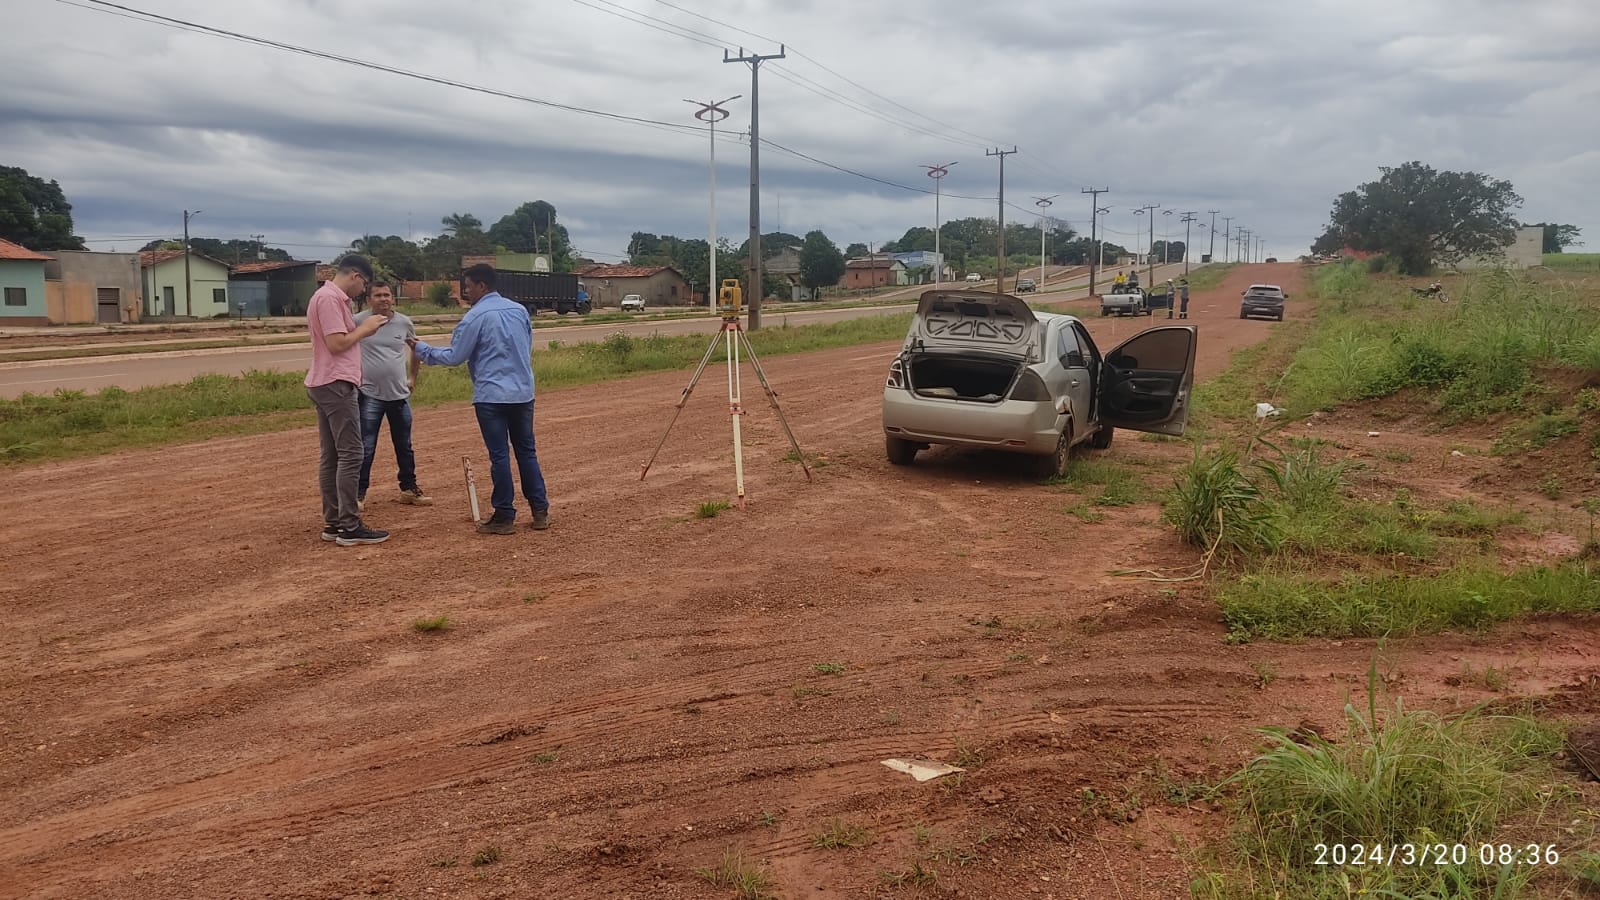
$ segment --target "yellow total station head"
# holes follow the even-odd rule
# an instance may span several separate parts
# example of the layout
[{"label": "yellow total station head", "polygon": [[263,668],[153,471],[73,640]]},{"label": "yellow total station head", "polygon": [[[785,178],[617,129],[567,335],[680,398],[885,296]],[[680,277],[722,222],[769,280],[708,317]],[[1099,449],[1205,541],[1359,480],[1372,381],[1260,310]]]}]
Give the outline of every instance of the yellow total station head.
[{"label": "yellow total station head", "polygon": [[742,291],[739,279],[722,279],[718,299],[718,307],[721,312],[727,315],[739,315],[742,299]]}]

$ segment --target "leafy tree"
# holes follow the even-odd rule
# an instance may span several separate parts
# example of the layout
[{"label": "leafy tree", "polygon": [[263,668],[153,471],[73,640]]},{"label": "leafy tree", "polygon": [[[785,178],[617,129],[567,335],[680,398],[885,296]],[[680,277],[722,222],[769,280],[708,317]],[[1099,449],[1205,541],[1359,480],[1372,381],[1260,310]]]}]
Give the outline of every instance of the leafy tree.
[{"label": "leafy tree", "polygon": [[1580,238],[1581,230],[1578,226],[1542,222],[1530,225],[1525,222],[1523,227],[1538,227],[1543,229],[1542,253],[1552,254],[1564,252],[1565,248],[1576,245],[1580,247],[1583,243]]},{"label": "leafy tree", "polygon": [[61,250],[82,250],[85,246],[81,238],[73,233],[72,209],[58,183],[33,176],[21,168],[0,166],[0,237],[36,251]]},{"label": "leafy tree", "polygon": [[836,245],[820,230],[813,230],[806,235],[799,257],[799,273],[802,284],[810,290],[837,284],[845,273],[845,258]]},{"label": "leafy tree", "polygon": [[1334,202],[1328,227],[1312,246],[1313,253],[1332,253],[1344,248],[1387,254],[1397,260],[1403,274],[1426,274],[1437,262],[1454,263],[1466,258],[1497,253],[1514,240],[1516,221],[1511,212],[1523,202],[1508,181],[1494,179],[1480,173],[1440,171],[1414,160],[1397,167],[1383,167],[1381,178],[1340,195]]},{"label": "leafy tree", "polygon": [[[779,254],[788,247],[803,246],[804,238],[785,232],[764,233],[761,237],[762,255],[763,259],[770,258]],[[748,239],[740,245],[737,255],[741,258],[749,257],[749,243]]]},{"label": "leafy tree", "polygon": [[933,251],[935,247],[935,237],[932,229],[920,226],[915,226],[908,229],[900,239],[884,245],[883,252],[891,252]]},{"label": "leafy tree", "polygon": [[1184,242],[1180,241],[1168,242],[1158,238],[1154,243],[1150,252],[1152,258],[1159,261],[1164,260],[1170,262],[1182,262],[1187,248]]},{"label": "leafy tree", "polygon": [[848,245],[844,252],[845,258],[850,259],[865,257],[871,252],[867,244],[859,242],[855,242]]},{"label": "leafy tree", "polygon": [[[230,239],[226,240],[196,236],[190,236],[190,246],[192,251],[225,263],[238,264],[262,261],[289,261],[294,257],[286,251],[254,240]],[[156,239],[143,246],[140,251],[182,249],[182,240]]]},{"label": "leafy tree", "polygon": [[570,237],[566,227],[557,223],[556,208],[546,201],[538,200],[524,203],[498,221],[489,229],[487,236],[490,243],[512,252],[526,253],[543,252],[551,255],[552,270],[569,272],[572,266]]}]

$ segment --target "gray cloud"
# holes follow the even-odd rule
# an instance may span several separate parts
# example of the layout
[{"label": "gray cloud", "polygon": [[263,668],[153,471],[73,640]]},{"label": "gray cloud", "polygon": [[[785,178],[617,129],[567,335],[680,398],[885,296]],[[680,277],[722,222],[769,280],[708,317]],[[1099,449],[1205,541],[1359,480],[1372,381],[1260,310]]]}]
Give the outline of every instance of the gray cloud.
[{"label": "gray cloud", "polygon": [[[1112,236],[1130,243],[1144,222],[1128,210],[1147,201],[1178,209],[1217,209],[1268,238],[1272,253],[1300,253],[1319,230],[1334,196],[1409,158],[1511,179],[1526,199],[1524,217],[1575,223],[1600,240],[1588,199],[1600,191],[1600,126],[1584,113],[1600,98],[1600,19],[1585,0],[1515,4],[1493,0],[1297,2],[1246,0],[1221,8],[1171,0],[985,3],[931,0],[913,8],[822,0],[650,0],[436,3],[419,0],[291,0],[268,6],[177,0],[132,0],[149,11],[562,103],[693,126],[687,99],[750,93],[748,69],[722,63],[720,50],[594,10],[596,6],[672,22],[731,47],[774,49],[737,25],[800,49],[763,71],[762,137],[840,166],[922,189],[931,186],[918,164],[961,160],[945,183],[944,217],[994,214],[994,194],[998,166],[982,152],[992,141],[1023,150],[1007,162],[1007,199],[1031,210],[1031,195],[1062,194],[1051,211],[1082,226],[1089,214],[1080,186],[1110,186]],[[468,210],[491,222],[528,198],[552,201],[584,251],[621,254],[631,230],[700,235],[706,227],[706,133],[613,122],[92,12],[48,0],[19,0],[21,10],[0,40],[0,156],[64,185],[83,233],[92,238],[175,233],[184,208],[206,209],[195,230],[230,237],[261,232],[306,256],[327,256],[362,232],[436,233],[441,215]],[[932,197],[873,183],[768,149],[763,152],[763,227],[799,232],[819,226],[838,242],[886,240],[933,219]],[[719,232],[741,240],[747,205],[747,99],[737,100],[718,147]],[[719,26],[674,9],[674,4],[725,22]]]}]

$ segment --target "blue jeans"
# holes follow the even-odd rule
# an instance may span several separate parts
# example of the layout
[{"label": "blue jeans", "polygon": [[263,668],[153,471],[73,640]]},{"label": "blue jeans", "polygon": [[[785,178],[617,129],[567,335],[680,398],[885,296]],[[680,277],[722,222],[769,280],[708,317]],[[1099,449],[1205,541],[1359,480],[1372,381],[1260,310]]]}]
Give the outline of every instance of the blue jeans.
[{"label": "blue jeans", "polygon": [[533,426],[535,403],[475,403],[474,408],[491,464],[493,519],[508,522],[516,520],[515,487],[512,480],[511,455],[514,451],[524,494],[534,512],[544,512],[549,508],[544,479],[537,459]]},{"label": "blue jeans", "polygon": [[397,477],[401,491],[416,490],[418,486],[415,470],[415,457],[411,442],[412,428],[412,415],[408,399],[389,401],[380,400],[363,393],[360,397],[360,423],[363,451],[359,480],[359,493],[363,498],[367,493],[379,435],[384,419],[388,419],[398,468]]}]

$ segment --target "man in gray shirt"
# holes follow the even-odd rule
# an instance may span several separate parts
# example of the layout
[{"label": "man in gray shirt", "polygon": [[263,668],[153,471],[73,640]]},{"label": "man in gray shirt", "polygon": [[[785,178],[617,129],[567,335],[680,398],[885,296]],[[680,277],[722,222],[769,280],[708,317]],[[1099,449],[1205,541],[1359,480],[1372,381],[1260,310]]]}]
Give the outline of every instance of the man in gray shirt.
[{"label": "man in gray shirt", "polygon": [[359,483],[359,503],[364,507],[379,434],[384,418],[388,419],[398,467],[399,502],[426,507],[434,502],[418,488],[415,470],[415,457],[411,444],[412,416],[409,401],[419,371],[419,362],[406,340],[416,338],[415,324],[407,317],[394,311],[393,287],[383,282],[375,282],[369,292],[370,309],[355,316],[357,324],[372,316],[389,316],[388,321],[374,333],[360,342],[362,373],[359,401],[363,454]]}]

